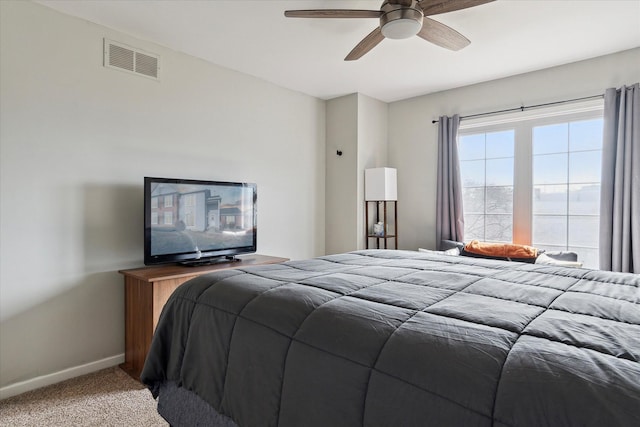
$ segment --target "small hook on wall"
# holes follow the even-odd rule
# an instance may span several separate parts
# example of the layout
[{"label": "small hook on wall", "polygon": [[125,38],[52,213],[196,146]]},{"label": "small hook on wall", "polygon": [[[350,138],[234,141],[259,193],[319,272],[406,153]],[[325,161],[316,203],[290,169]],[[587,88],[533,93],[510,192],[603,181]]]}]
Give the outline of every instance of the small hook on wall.
[{"label": "small hook on wall", "polygon": [[336,153],[338,156],[342,156],[343,152],[341,150],[337,150]]}]

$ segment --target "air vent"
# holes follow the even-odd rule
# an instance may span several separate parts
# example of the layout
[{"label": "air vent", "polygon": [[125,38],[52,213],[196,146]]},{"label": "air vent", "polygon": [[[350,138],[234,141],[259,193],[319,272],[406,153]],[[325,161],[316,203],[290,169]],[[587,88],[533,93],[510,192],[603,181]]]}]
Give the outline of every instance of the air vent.
[{"label": "air vent", "polygon": [[159,63],[159,56],[148,52],[106,39],[104,39],[104,66],[155,79],[158,79]]}]

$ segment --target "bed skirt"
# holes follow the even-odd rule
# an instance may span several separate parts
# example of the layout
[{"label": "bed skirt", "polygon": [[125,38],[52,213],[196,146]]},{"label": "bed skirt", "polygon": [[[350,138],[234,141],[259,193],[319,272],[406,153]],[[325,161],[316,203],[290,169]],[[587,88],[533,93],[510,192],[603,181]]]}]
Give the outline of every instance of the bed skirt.
[{"label": "bed skirt", "polygon": [[227,417],[218,413],[216,410],[196,394],[188,390],[177,386],[176,383],[169,381],[161,384],[158,399],[158,413],[173,427],[211,426],[214,427],[239,427],[234,421]]}]

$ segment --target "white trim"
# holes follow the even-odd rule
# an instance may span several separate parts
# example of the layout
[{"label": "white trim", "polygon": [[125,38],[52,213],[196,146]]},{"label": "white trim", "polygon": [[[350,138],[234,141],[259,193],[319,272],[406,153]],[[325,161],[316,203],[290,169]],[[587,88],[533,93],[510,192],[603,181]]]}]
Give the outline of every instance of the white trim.
[{"label": "white trim", "polygon": [[462,119],[460,123],[460,130],[465,130],[483,127],[487,127],[531,120],[536,120],[545,118],[570,115],[571,114],[586,113],[599,110],[602,111],[604,107],[604,98],[566,104],[550,107],[540,107],[527,110],[525,106],[523,111],[512,112],[497,115],[490,117],[481,117],[466,119]]},{"label": "white trim", "polygon": [[118,365],[125,362],[124,353],[118,355],[81,365],[65,369],[64,370],[41,376],[0,388],[0,400],[53,384],[83,375]]}]

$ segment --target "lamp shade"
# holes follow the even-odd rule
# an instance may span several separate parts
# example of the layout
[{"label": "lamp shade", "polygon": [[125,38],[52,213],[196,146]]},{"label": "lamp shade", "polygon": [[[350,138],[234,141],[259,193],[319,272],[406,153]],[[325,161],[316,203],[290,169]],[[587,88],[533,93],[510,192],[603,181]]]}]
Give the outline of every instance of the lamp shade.
[{"label": "lamp shade", "polygon": [[380,168],[365,169],[365,201],[397,201],[397,170],[394,168],[389,168],[384,167]]}]

